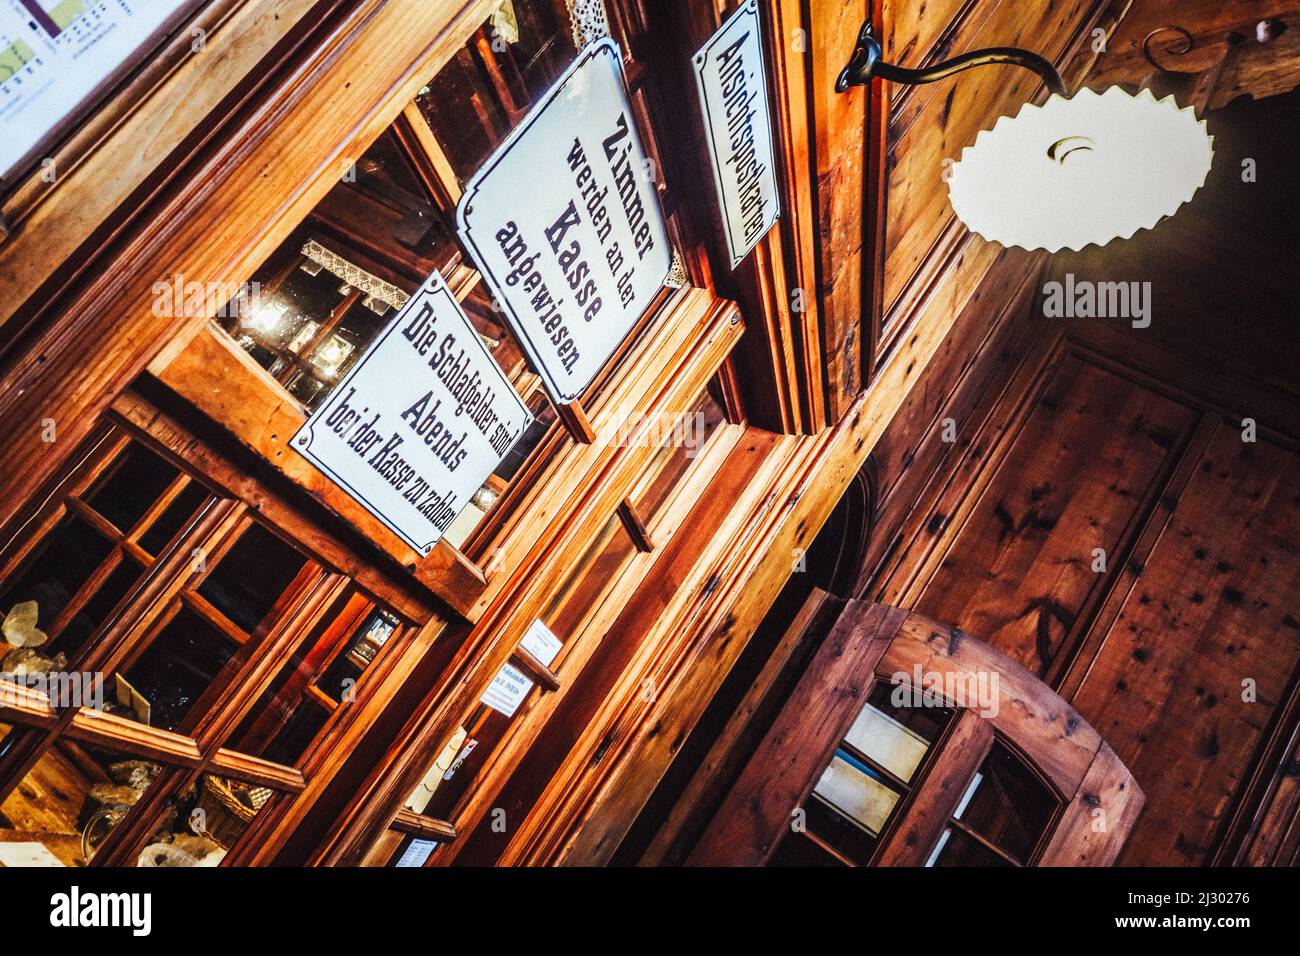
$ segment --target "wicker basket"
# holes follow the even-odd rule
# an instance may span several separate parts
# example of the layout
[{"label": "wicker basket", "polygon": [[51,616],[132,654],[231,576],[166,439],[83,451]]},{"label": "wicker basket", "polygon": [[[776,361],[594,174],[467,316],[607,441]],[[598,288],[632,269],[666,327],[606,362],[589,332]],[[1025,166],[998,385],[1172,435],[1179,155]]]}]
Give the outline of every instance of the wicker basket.
[{"label": "wicker basket", "polygon": [[225,849],[229,850],[274,792],[265,787],[252,787],[211,775],[204,775],[197,806],[204,814],[204,834]]}]

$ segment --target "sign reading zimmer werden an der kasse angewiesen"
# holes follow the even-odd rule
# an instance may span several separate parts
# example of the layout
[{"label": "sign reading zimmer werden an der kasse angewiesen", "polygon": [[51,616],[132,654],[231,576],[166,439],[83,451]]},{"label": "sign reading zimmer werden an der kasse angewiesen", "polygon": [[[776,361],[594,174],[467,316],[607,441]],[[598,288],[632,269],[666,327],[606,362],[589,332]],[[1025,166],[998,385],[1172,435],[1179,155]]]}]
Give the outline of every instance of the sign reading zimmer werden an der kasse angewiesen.
[{"label": "sign reading zimmer werden an der kasse angewiesen", "polygon": [[528,427],[533,418],[483,343],[440,275],[435,272],[369,347],[295,436],[293,447],[421,554],[428,554],[472,496]]},{"label": "sign reading zimmer werden an der kasse angewiesen", "polygon": [[578,398],[655,298],[671,268],[672,257],[656,195],[652,164],[647,161],[624,87],[619,46],[607,37],[588,46],[554,86],[469,181],[457,209],[457,228],[522,346],[555,400],[566,403]]},{"label": "sign reading zimmer werden an der kasse angewiesen", "polygon": [[698,51],[693,60],[718,201],[733,270],[775,223],[780,210],[774,168],[774,156],[757,0],[747,0]]}]

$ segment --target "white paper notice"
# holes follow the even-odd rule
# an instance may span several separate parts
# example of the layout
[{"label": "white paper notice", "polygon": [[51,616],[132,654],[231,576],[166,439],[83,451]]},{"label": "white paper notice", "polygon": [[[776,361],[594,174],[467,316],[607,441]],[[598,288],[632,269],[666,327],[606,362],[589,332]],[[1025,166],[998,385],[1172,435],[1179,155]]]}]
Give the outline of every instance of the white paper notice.
[{"label": "white paper notice", "polygon": [[425,863],[437,845],[436,841],[420,839],[414,839],[396,863],[396,867],[403,868],[420,867]]},{"label": "white paper notice", "polygon": [[710,39],[693,58],[713,172],[732,268],[736,267],[778,219],[779,205],[757,0],[748,0]]},{"label": "white paper notice", "polygon": [[440,275],[435,272],[368,348],[293,439],[293,447],[415,549],[425,555],[530,424],[533,417],[489,353]]},{"label": "white paper notice", "polygon": [[[507,663],[500,670],[480,701],[508,716],[513,715],[533,685],[533,681],[515,666]],[[548,667],[562,646],[560,640],[539,620],[534,623],[519,643]]]},{"label": "white paper notice", "polygon": [[673,260],[656,195],[653,168],[645,155],[624,86],[619,47],[608,37],[585,48],[570,68],[468,182],[457,209],[457,228],[529,358],[557,402],[576,400],[661,291]]},{"label": "white paper notice", "polygon": [[0,174],[6,173],[56,125],[104,82],[179,10],[188,5],[189,0],[0,0],[0,129]]}]

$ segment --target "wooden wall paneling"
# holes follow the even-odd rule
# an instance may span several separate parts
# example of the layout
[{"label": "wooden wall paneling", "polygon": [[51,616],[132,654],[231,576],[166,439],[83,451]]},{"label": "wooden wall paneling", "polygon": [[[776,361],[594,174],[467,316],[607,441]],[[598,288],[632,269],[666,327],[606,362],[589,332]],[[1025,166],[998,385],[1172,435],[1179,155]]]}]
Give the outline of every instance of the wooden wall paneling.
[{"label": "wooden wall paneling", "polygon": [[[902,405],[870,456],[878,485],[873,530],[862,558],[862,573],[852,590],[858,596],[874,581],[884,578],[883,566],[897,558],[904,543],[921,532],[935,536],[947,526],[948,516],[935,509],[926,487],[943,488],[944,482],[935,477],[939,469],[954,470],[966,456],[981,457],[991,410],[1017,380],[1017,371],[1036,348],[1031,340],[1046,333],[1026,320],[1036,272],[1026,269],[1027,257],[1004,251],[970,301],[924,375]],[[953,423],[952,442],[945,436],[947,418]],[[993,309],[996,317],[990,323],[986,316]]]},{"label": "wooden wall paneling", "polygon": [[771,84],[773,133],[780,172],[782,214],[774,229],[771,254],[758,268],[772,275],[770,306],[778,315],[792,310],[791,296],[794,289],[802,290],[803,312],[791,314],[797,352],[803,372],[804,429],[812,434],[834,421],[826,405],[826,369],[822,361],[821,298],[818,285],[817,242],[820,226],[813,174],[809,105],[810,63],[808,55],[807,28],[797,4],[786,2],[763,4],[766,50],[770,59],[769,80]]},{"label": "wooden wall paneling", "polygon": [[1295,866],[1300,860],[1300,774],[1295,773],[1300,766],[1300,673],[1298,669],[1283,696],[1285,703],[1277,708],[1267,733],[1238,792],[1237,798],[1220,831],[1210,865],[1261,866]]},{"label": "wooden wall paneling", "polygon": [[[1300,470],[1294,453],[1264,443],[1244,444],[1236,428],[1218,429],[1100,650],[1090,662],[1073,698],[1081,711],[1091,717],[1148,791],[1149,806],[1124,855],[1124,862],[1201,863],[1213,852],[1213,843],[1300,662],[1300,630],[1295,627],[1291,601],[1300,584],[1295,502],[1300,499]],[[1248,698],[1246,681],[1252,681],[1257,698]]]},{"label": "wooden wall paneling", "polygon": [[870,148],[883,148],[883,144],[863,141],[868,122],[868,93],[859,87],[840,94],[835,91],[836,79],[853,52],[860,26],[870,10],[868,0],[853,0],[847,3],[819,4],[809,12],[807,29],[808,61],[807,85],[813,126],[813,160],[814,200],[820,227],[817,284],[820,299],[828,420],[840,420],[861,388],[862,342],[861,321],[869,301],[864,286],[863,257],[867,226],[863,206],[867,155]]},{"label": "wooden wall paneling", "polygon": [[1123,546],[1112,556],[1100,587],[1090,595],[1083,612],[1078,615],[1061,643],[1065,652],[1055,656],[1046,672],[1047,682],[1071,698],[1076,693],[1087,672],[1087,662],[1093,660],[1099,652],[1163,534],[1185,488],[1201,464],[1203,454],[1219,426],[1213,416],[1201,415],[1188,439],[1179,449],[1172,471],[1166,479],[1155,484],[1138,511],[1139,520]]},{"label": "wooden wall paneling", "polygon": [[1097,547],[1113,563],[1141,520],[1142,502],[1156,496],[1196,418],[1189,410],[1065,353],[1015,436],[1014,442],[962,525],[955,526],[942,563],[916,596],[916,609],[985,637],[990,644],[1040,674],[1045,674],[1088,599],[1104,579],[1094,568]]},{"label": "wooden wall paneling", "polygon": [[802,706],[785,709],[741,773],[735,785],[687,860],[687,865],[728,866],[763,865],[789,829],[791,813],[807,799],[820,769],[825,766],[862,706],[875,665],[908,613],[881,605],[862,605],[850,601],[792,695]]},{"label": "wooden wall paneling", "polygon": [[707,754],[638,862],[642,866],[663,865],[666,861],[679,862],[676,858],[682,846],[689,846],[699,835],[700,829],[712,816],[758,742],[755,725],[758,713],[771,706],[774,689],[817,623],[833,613],[837,616],[844,602],[820,588],[814,588],[773,650],[732,715],[714,741]]}]

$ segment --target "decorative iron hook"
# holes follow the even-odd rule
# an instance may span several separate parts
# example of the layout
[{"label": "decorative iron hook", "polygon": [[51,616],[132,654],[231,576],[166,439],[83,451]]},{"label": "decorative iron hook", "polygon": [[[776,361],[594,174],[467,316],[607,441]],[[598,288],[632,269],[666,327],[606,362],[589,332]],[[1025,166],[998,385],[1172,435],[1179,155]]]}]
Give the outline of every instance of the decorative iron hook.
[{"label": "decorative iron hook", "polygon": [[1051,91],[1064,97],[1069,95],[1061,75],[1052,63],[1040,55],[1019,48],[997,47],[972,51],[922,69],[906,68],[883,62],[881,43],[875,38],[872,24],[869,18],[864,22],[859,34],[856,47],[848,63],[837,79],[836,91],[842,93],[852,86],[866,85],[874,77],[893,82],[911,85],[933,82],[979,66],[1002,64],[1018,66],[1030,70],[1040,76]]}]

